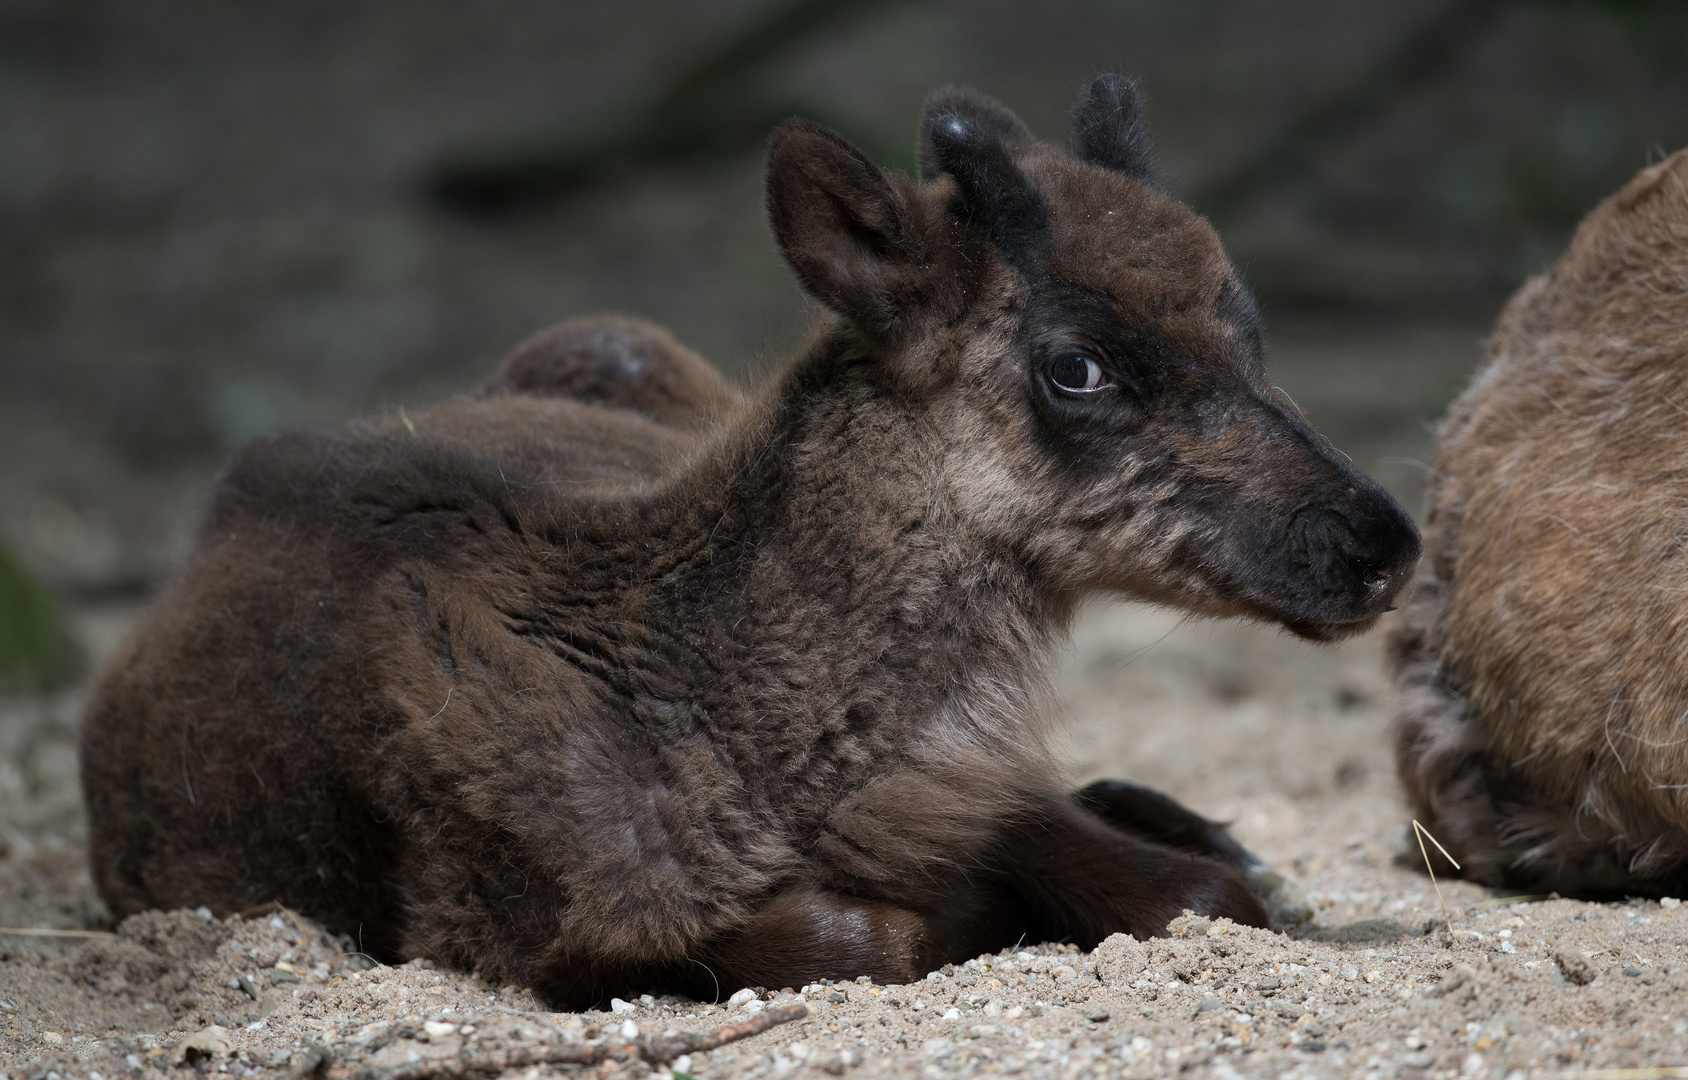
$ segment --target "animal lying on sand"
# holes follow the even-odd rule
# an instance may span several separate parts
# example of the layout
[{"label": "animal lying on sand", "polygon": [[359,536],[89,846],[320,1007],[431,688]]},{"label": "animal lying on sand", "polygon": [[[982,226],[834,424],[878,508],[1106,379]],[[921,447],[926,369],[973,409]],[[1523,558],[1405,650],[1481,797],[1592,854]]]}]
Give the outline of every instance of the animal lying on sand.
[{"label": "animal lying on sand", "polygon": [[1330,641],[1371,627],[1410,579],[1420,541],[1403,510],[1316,434],[1267,381],[1255,304],[1208,224],[1157,187],[1133,84],[1104,75],[1082,97],[1071,152],[1035,139],[1008,110],[970,91],[938,91],[920,128],[920,178],[885,173],[834,132],[793,120],[773,134],[767,168],[768,213],[785,259],[830,313],[777,380],[745,396],[661,330],[627,320],[568,323],[527,343],[478,394],[322,435],[269,437],[241,451],[220,479],[192,561],[105,673],[85,723],[82,766],[97,884],[113,912],[201,904],[223,913],[281,901],[382,954],[423,956],[528,986],[559,1007],[654,990],[700,996],[866,975],[893,982],[1024,939],[1093,944],[1114,931],[1154,936],[1184,910],[1264,926],[1272,874],[1214,825],[1150,790],[1114,781],[1069,792],[1045,744],[1053,707],[1046,669],[1081,601],[1099,592],[1280,624],[1309,640]]}]

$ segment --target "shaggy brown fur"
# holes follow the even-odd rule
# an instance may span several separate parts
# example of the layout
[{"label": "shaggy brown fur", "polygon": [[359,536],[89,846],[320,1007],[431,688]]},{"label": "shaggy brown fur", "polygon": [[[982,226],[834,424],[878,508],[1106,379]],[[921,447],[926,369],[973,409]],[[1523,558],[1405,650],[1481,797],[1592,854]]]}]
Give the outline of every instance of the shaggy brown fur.
[{"label": "shaggy brown fur", "polygon": [[114,912],[199,903],[223,912],[281,900],[385,952],[426,956],[528,984],[558,1005],[659,988],[698,994],[864,974],[895,981],[1025,936],[1093,943],[1114,930],[1153,935],[1184,908],[1262,923],[1244,876],[1256,865],[1214,825],[1129,784],[1065,793],[1045,746],[1046,662],[1082,598],[1100,590],[1281,623],[1323,640],[1371,625],[1410,575],[1419,547],[1409,519],[1274,396],[1264,375],[1253,305],[1209,226],[1153,186],[1130,83],[1107,76],[1080,106],[1082,160],[1034,139],[1007,110],[973,94],[937,95],[922,132],[923,181],[885,174],[835,134],[799,121],[778,131],[769,150],[768,205],[779,245],[808,287],[838,314],[767,391],[743,401],[691,353],[645,324],[565,324],[523,347],[479,396],[321,436],[274,436],[244,450],[222,476],[195,554],[178,583],[110,665],[87,716],[82,758],[97,882]]},{"label": "shaggy brown fur", "polygon": [[1390,630],[1389,647],[1400,689],[1396,733],[1399,773],[1417,814],[1480,882],[1534,891],[1591,894],[1677,892],[1688,886],[1688,670],[1688,562],[1683,559],[1688,483],[1679,432],[1688,420],[1688,152],[1648,168],[1589,215],[1553,271],[1524,285],[1505,307],[1489,343],[1489,360],[1444,422],[1429,493],[1426,544],[1416,595]]}]

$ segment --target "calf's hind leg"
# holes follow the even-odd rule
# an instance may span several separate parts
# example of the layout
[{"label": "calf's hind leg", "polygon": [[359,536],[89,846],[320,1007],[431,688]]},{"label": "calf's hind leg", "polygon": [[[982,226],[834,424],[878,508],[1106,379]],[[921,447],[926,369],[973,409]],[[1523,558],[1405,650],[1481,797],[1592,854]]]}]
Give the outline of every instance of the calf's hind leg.
[{"label": "calf's hind leg", "polygon": [[1266,911],[1274,928],[1297,925],[1311,917],[1311,912],[1287,881],[1266,863],[1231,837],[1224,824],[1203,817],[1157,790],[1120,780],[1107,779],[1094,782],[1074,794],[1078,803],[1116,828],[1189,854],[1215,859],[1239,870],[1251,891]]},{"label": "calf's hind leg", "polygon": [[[742,986],[797,987],[823,979],[842,980],[865,975],[882,984],[908,983],[937,967],[1010,945],[1020,934],[1019,914],[1006,891],[989,887],[953,893],[939,912],[924,912],[813,888],[790,889],[768,900],[744,926],[702,948],[697,955],[726,994]],[[712,991],[707,982],[692,993]]]}]

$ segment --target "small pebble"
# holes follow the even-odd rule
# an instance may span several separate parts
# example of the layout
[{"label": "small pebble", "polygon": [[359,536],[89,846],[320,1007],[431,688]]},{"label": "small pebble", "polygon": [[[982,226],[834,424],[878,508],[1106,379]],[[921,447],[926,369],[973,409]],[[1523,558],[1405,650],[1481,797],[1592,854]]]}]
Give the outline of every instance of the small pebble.
[{"label": "small pebble", "polygon": [[610,1003],[612,1013],[617,1014],[627,1014],[635,1012],[638,1007],[618,997],[612,997]]},{"label": "small pebble", "polygon": [[1642,973],[1641,969],[1636,967],[1625,967],[1621,970],[1623,975],[1631,977],[1639,977]]},{"label": "small pebble", "polygon": [[636,1039],[639,1034],[639,1027],[633,1020],[629,1019],[621,1024],[620,1032],[623,1038],[630,1040]]},{"label": "small pebble", "polygon": [[1218,998],[1210,995],[1202,997],[1195,1010],[1198,1014],[1219,1009],[1224,1007],[1224,1002]]},{"label": "small pebble", "polygon": [[453,1023],[434,1021],[428,1021],[423,1024],[423,1028],[430,1038],[438,1038],[452,1035],[457,1032],[458,1026]]},{"label": "small pebble", "polygon": [[737,1008],[757,999],[756,991],[749,988],[743,988],[732,994],[726,1002],[727,1008]]},{"label": "small pebble", "polygon": [[961,1014],[959,1009],[952,1007],[943,1013],[942,1018],[946,1020],[953,1020],[960,1019]]}]

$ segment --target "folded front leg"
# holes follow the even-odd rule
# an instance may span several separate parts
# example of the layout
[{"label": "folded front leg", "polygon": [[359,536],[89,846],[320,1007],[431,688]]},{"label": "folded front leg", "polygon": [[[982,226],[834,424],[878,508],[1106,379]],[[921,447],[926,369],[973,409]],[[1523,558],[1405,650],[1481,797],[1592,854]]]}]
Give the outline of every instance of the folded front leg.
[{"label": "folded front leg", "polygon": [[1188,853],[1219,860],[1242,872],[1249,888],[1267,912],[1274,929],[1298,925],[1310,918],[1312,913],[1295,889],[1264,861],[1232,838],[1224,824],[1203,817],[1161,792],[1126,781],[1108,779],[1095,781],[1075,794],[1079,803],[1119,829]]},{"label": "folded front leg", "polygon": [[1166,924],[1186,910],[1260,927],[1267,926],[1267,916],[1237,869],[1215,860],[1193,855],[1116,829],[1073,799],[1051,795],[1036,816],[1006,829],[1002,837],[998,867],[1020,903],[1032,939],[1070,941],[1090,949],[1111,933],[1124,932],[1140,938],[1164,934]]}]

